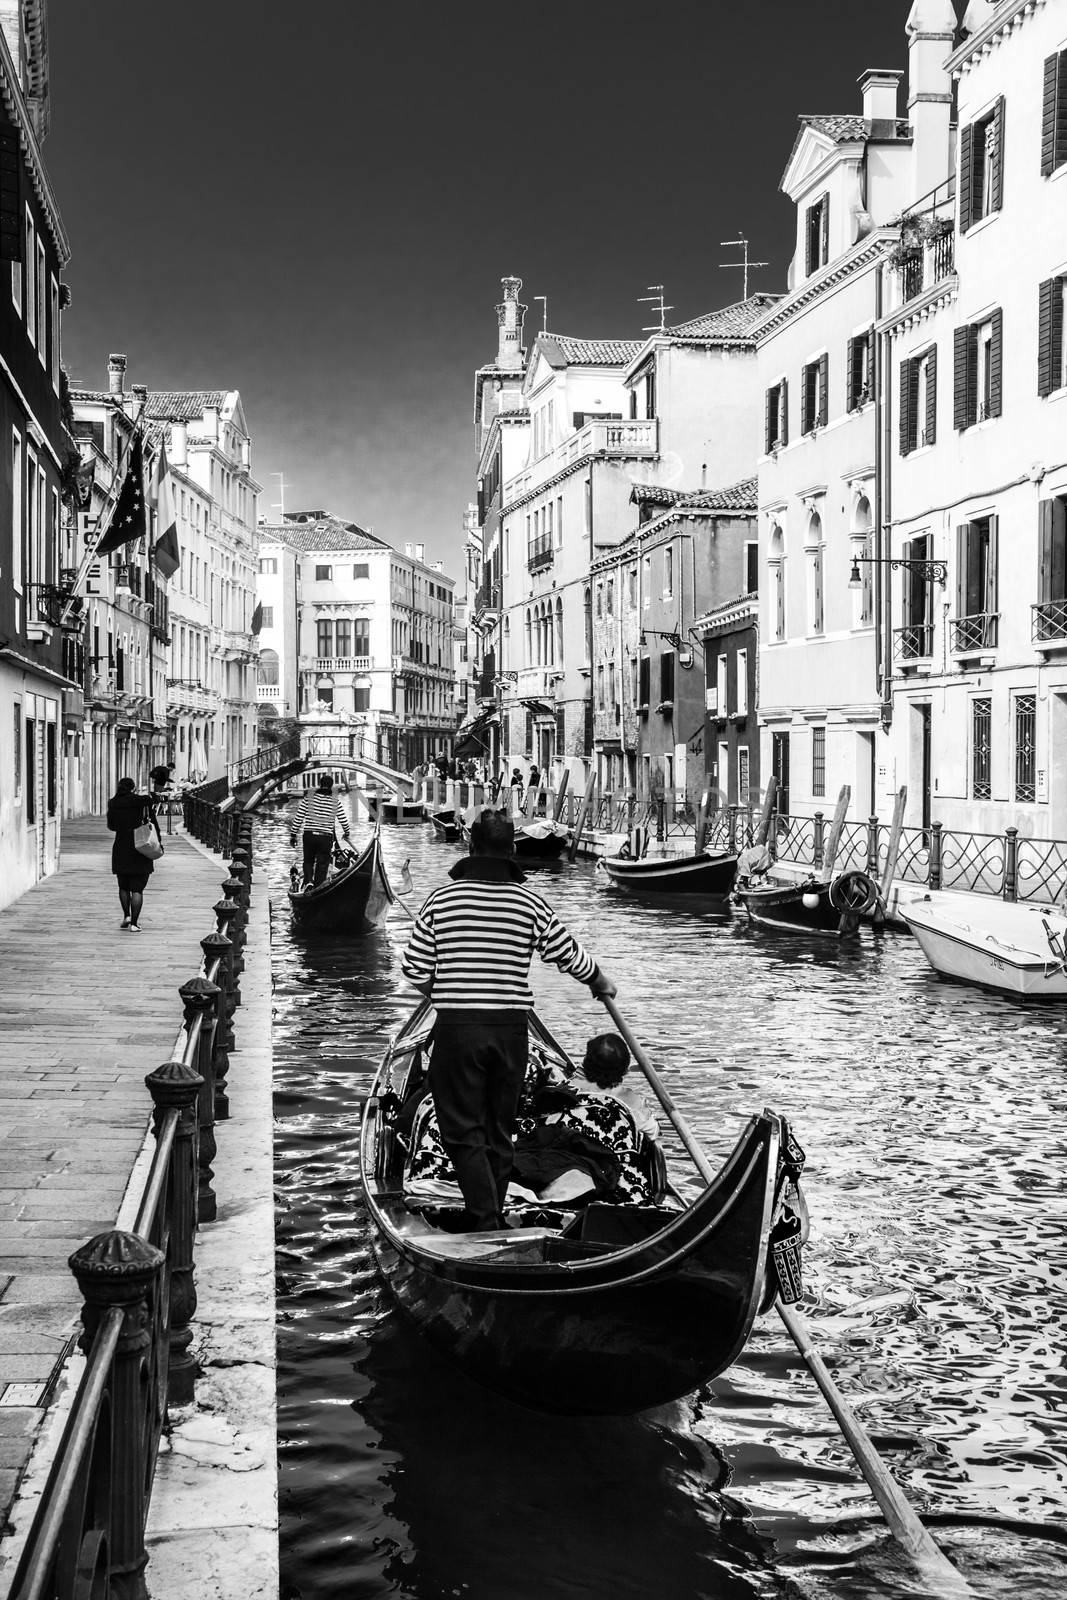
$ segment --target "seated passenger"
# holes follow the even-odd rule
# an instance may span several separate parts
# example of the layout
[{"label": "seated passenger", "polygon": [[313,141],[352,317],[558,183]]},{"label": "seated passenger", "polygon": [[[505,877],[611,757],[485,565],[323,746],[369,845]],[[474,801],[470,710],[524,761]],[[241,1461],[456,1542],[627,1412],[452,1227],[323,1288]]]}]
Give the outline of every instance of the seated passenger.
[{"label": "seated passenger", "polygon": [[596,1100],[618,1100],[631,1111],[638,1133],[656,1139],[659,1129],[650,1102],[641,1090],[624,1084],[630,1061],[628,1048],[620,1036],[610,1033],[596,1035],[588,1041],[581,1068],[571,1081],[572,1086],[583,1096]]}]

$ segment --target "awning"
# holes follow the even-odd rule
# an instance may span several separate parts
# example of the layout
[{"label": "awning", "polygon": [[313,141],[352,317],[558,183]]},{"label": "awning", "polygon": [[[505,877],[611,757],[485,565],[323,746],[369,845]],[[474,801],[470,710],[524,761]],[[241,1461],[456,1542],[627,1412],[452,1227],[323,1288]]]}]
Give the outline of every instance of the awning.
[{"label": "awning", "polygon": [[497,720],[498,714],[495,708],[477,714],[467,723],[461,725],[455,736],[454,753],[457,757],[472,755],[485,752],[489,747],[487,733],[489,725]]},{"label": "awning", "polygon": [[522,698],[519,703],[529,709],[534,716],[555,718],[556,713],[555,707],[537,698]]}]

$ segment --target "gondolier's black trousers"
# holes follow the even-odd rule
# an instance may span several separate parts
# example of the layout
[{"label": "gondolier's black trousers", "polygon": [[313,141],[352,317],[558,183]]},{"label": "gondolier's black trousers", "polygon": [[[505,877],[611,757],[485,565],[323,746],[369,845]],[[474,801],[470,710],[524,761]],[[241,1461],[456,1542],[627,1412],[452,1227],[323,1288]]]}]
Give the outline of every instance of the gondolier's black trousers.
[{"label": "gondolier's black trousers", "polygon": [[328,873],[335,836],[331,833],[313,832],[305,829],[303,833],[303,871],[305,881],[317,886],[324,882]]},{"label": "gondolier's black trousers", "polygon": [[499,1227],[515,1154],[513,1146],[519,1100],[529,1059],[526,1012],[445,1011],[439,1014],[432,1033],[433,1049],[428,1073],[443,1144],[453,1164],[468,1212],[476,1228]]}]

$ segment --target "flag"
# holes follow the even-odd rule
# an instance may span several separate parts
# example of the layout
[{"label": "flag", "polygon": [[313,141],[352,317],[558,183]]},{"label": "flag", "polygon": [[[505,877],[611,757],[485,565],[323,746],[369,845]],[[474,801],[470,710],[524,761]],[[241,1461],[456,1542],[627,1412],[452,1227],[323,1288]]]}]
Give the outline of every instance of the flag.
[{"label": "flag", "polygon": [[90,457],[81,461],[76,469],[75,478],[75,501],[77,510],[87,512],[91,509],[92,491],[95,479],[95,458]]},{"label": "flag", "polygon": [[153,466],[150,495],[156,514],[157,535],[153,547],[153,554],[156,566],[162,575],[169,579],[181,566],[181,551],[178,543],[174,499],[164,444],[162,440]]},{"label": "flag", "polygon": [[146,517],[143,476],[142,438],[138,432],[132,442],[126,474],[118,499],[106,530],[94,549],[93,556],[98,557],[120,548],[146,534]]},{"label": "flag", "polygon": [[263,608],[261,603],[257,603],[254,609],[251,621],[250,631],[254,635],[258,635],[261,631],[263,620]]}]

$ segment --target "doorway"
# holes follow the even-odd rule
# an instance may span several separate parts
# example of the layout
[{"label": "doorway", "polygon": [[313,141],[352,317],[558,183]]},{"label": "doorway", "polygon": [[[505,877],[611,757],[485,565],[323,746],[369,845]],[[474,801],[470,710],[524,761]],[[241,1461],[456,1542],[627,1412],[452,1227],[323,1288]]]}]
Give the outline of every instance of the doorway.
[{"label": "doorway", "polygon": [[921,815],[921,825],[924,831],[929,830],[932,819],[932,751],[931,728],[931,707],[928,703],[919,706],[921,750],[920,763],[920,786],[922,810]]}]

